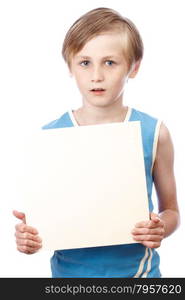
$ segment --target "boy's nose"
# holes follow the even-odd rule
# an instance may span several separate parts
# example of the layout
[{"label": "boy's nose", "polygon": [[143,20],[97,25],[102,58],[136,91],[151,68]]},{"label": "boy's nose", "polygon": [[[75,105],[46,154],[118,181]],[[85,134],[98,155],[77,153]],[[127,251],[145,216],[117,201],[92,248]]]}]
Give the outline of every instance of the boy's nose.
[{"label": "boy's nose", "polygon": [[93,72],[92,73],[91,81],[93,82],[97,82],[102,81],[104,80],[104,76],[102,70],[99,68],[94,68]]}]

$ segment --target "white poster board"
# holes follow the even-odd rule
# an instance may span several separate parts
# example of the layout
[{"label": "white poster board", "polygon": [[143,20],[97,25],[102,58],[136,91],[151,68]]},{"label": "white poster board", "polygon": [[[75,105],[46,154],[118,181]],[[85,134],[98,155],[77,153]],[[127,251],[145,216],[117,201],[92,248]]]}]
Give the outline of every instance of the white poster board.
[{"label": "white poster board", "polygon": [[149,219],[149,213],[141,134],[140,121],[114,123],[73,127],[45,130],[41,130],[30,137],[24,144],[24,167],[23,176],[19,176],[20,194],[24,202],[27,224],[37,228],[43,241],[43,249],[51,250],[90,247],[131,243],[136,243],[132,238],[131,231],[137,222]]}]

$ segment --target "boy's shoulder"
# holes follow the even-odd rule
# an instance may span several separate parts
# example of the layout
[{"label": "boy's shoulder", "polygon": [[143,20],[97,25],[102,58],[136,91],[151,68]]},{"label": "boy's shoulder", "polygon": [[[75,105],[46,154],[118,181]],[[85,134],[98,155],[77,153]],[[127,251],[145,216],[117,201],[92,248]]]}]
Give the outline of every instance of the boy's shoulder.
[{"label": "boy's shoulder", "polygon": [[71,119],[69,115],[69,113],[67,110],[66,112],[62,114],[59,118],[52,121],[42,126],[42,129],[52,129],[68,127],[72,127],[73,125],[71,121]]},{"label": "boy's shoulder", "polygon": [[134,108],[132,108],[131,120],[133,117],[133,119],[137,119],[144,122],[152,122],[156,123],[158,120],[159,119],[154,116],[146,112],[144,112]]},{"label": "boy's shoulder", "polygon": [[159,119],[150,114],[133,108],[132,111],[130,119],[130,121],[140,121],[141,129],[143,136],[146,141],[147,144],[148,142],[148,140],[153,139],[156,134],[156,136],[159,134],[160,126],[162,122],[163,121]]}]

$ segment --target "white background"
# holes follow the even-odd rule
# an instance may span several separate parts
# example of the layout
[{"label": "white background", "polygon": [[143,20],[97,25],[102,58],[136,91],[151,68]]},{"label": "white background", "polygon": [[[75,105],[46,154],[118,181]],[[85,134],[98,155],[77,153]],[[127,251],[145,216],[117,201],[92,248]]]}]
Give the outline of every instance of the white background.
[{"label": "white background", "polygon": [[181,226],[174,234],[164,240],[159,250],[161,257],[161,270],[163,277],[185,277],[185,260],[184,223],[185,211],[184,196],[185,192],[184,177],[185,158],[184,125],[184,103],[185,99],[184,82],[185,25],[183,0],[146,0],[94,1],[30,0],[1,0],[0,5],[0,124],[1,131],[0,162],[0,267],[0,277],[51,277],[49,260],[52,253],[41,251],[34,255],[27,255],[19,253],[16,249],[14,237],[14,225],[18,222],[12,215],[12,209],[21,209],[21,205],[15,195],[15,186],[14,177],[16,173],[18,154],[14,145],[27,133],[59,117],[68,109],[78,107],[81,102],[81,98],[61,56],[62,42],[67,31],[74,21],[84,13],[94,8],[103,6],[116,9],[123,15],[131,19],[137,26],[143,38],[145,49],[144,57],[138,77],[128,82],[125,94],[125,104],[148,113],[164,121],[171,133],[175,149],[175,170],[179,205],[181,213]]}]

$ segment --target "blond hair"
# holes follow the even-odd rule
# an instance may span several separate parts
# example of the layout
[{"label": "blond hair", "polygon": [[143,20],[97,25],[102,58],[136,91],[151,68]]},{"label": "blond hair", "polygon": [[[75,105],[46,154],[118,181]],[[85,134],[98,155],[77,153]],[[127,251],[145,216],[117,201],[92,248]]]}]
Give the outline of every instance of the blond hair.
[{"label": "blond hair", "polygon": [[100,7],[92,10],[83,15],[71,26],[66,35],[63,43],[62,54],[64,59],[70,68],[70,63],[73,56],[77,54],[84,46],[86,43],[94,37],[103,33],[117,31],[124,33],[123,44],[123,51],[127,61],[129,68],[133,62],[136,62],[142,59],[143,55],[143,42],[138,30],[131,20],[122,16],[116,11],[112,9]]}]

